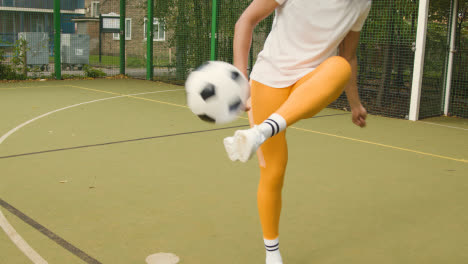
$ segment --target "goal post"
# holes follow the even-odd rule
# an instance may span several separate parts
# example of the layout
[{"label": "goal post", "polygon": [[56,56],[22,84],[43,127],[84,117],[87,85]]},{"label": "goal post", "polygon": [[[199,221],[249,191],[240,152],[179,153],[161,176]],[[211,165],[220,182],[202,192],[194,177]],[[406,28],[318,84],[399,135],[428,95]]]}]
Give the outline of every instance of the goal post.
[{"label": "goal post", "polygon": [[411,93],[410,104],[409,116],[409,120],[413,121],[417,121],[419,117],[419,113],[421,94],[421,90],[423,78],[424,59],[425,51],[427,30],[429,6],[429,0],[420,0],[419,3],[418,19],[418,23],[416,39],[415,54],[413,76]]}]

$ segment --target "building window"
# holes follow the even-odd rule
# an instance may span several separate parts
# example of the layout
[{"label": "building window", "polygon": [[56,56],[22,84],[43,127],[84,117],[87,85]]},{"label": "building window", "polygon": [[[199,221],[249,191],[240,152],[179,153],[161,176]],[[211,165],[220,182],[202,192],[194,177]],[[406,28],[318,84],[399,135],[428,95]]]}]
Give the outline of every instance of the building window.
[{"label": "building window", "polygon": [[38,18],[37,20],[36,27],[36,31],[34,32],[44,32],[44,21],[42,19]]},{"label": "building window", "polygon": [[12,0],[3,0],[3,6],[10,7],[14,7],[14,1]]},{"label": "building window", "polygon": [[100,13],[100,3],[97,1],[93,1],[91,4],[91,16],[94,17],[99,17]]},{"label": "building window", "polygon": [[32,32],[44,32],[44,17],[41,15],[37,14],[34,14],[29,17],[31,25],[30,30]]},{"label": "building window", "polygon": [[[125,40],[131,40],[132,32],[132,19],[130,18],[126,18],[125,29]],[[119,40],[120,38],[120,34],[118,33],[113,33],[113,39],[115,40]]]},{"label": "building window", "polygon": [[[153,23],[153,40],[156,41],[165,41],[165,23],[156,18],[154,18]],[[143,29],[144,35],[144,40],[148,39],[147,38],[147,18],[145,18],[144,21],[144,31]]]}]

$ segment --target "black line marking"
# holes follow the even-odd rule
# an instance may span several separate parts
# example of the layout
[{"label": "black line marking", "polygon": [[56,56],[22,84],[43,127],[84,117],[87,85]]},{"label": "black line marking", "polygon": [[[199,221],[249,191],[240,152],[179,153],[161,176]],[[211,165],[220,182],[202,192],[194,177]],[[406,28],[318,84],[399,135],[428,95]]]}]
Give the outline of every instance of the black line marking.
[{"label": "black line marking", "polygon": [[[48,150],[34,152],[18,154],[4,156],[0,156],[0,159],[14,158],[17,157],[33,155],[54,152],[70,150],[86,148],[102,146],[116,144],[153,139],[160,138],[176,136],[192,134],[207,132],[237,128],[246,127],[250,125],[239,125],[241,126],[236,126],[213,129],[196,131],[187,132],[172,134],[157,136],[141,138],[125,140],[110,142],[95,144],[79,146],[64,148]],[[344,115],[348,115],[351,113],[346,113],[342,114],[336,114],[317,116],[311,118],[317,118],[335,116]],[[271,124],[269,124],[272,128],[272,137],[275,130]]]},{"label": "black line marking", "polygon": [[[0,197],[0,206],[16,216],[26,223],[43,234],[68,251],[81,259],[87,263],[92,264],[103,264],[87,254],[83,251],[79,249],[45,227],[23,213],[2,199]],[[126,140],[98,144],[88,145],[66,148],[19,154],[0,157],[0,159],[10,158],[45,153],[61,151],[84,148],[131,142],[159,138],[192,134],[236,128],[249,126],[247,125],[241,125],[239,126],[228,127],[222,128],[188,132],[173,134],[158,136]],[[317,118],[330,116],[345,115],[350,113],[346,113],[344,114],[336,114],[319,116],[311,117],[313,118]],[[269,251],[276,251],[279,247],[273,250],[267,249]],[[274,246],[280,246],[278,244]]]},{"label": "black line marking", "polygon": [[172,134],[157,136],[141,138],[125,140],[110,142],[95,144],[79,146],[64,148],[48,150],[26,153],[12,155],[4,156],[0,156],[0,159],[12,158],[17,157],[33,155],[54,152],[70,150],[86,148],[102,146],[116,144],[131,142],[161,138],[176,136],[208,132],[235,128],[246,127],[250,125],[241,125],[237,126],[228,127],[213,129],[187,132]]},{"label": "black line marking", "polygon": [[19,218],[24,222],[28,224],[67,250],[87,263],[92,264],[103,264],[76,247],[71,244],[59,236],[40,224],[0,198],[0,205],[7,210]]}]

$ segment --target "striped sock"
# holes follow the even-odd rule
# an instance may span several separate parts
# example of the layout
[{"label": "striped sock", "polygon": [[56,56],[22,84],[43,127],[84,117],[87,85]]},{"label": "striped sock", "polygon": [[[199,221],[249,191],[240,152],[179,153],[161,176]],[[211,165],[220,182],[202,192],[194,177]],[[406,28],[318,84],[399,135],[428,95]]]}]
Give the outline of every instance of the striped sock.
[{"label": "striped sock", "polygon": [[264,241],[266,252],[266,263],[269,264],[281,264],[282,260],[281,255],[279,249],[279,238],[277,238],[273,240],[264,239]]},{"label": "striped sock", "polygon": [[267,138],[273,137],[273,136],[286,129],[287,125],[287,124],[285,120],[281,115],[275,113],[271,115],[271,116],[258,126],[263,135]]}]

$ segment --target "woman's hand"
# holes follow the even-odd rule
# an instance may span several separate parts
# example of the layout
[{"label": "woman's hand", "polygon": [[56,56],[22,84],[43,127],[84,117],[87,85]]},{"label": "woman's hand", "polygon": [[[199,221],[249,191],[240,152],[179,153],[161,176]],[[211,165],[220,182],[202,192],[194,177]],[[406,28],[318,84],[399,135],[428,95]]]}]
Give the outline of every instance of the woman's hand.
[{"label": "woman's hand", "polygon": [[246,102],[246,105],[244,107],[245,112],[247,112],[251,110],[251,98],[250,96]]},{"label": "woman's hand", "polygon": [[365,108],[360,104],[361,105],[357,106],[351,108],[352,116],[352,122],[358,126],[359,126],[362,128],[366,126],[366,122],[367,112]]}]

